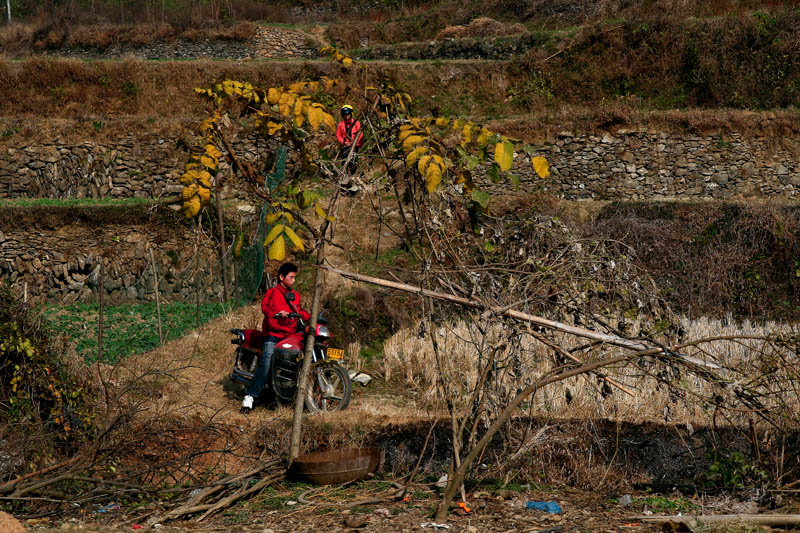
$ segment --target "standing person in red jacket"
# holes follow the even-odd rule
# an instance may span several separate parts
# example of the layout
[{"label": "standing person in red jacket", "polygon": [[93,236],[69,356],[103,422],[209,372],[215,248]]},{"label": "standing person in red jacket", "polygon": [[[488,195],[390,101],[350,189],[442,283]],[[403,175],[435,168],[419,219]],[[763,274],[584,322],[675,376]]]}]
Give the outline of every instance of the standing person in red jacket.
[{"label": "standing person in red jacket", "polygon": [[[259,395],[264,386],[270,368],[273,352],[278,341],[297,331],[297,319],[289,317],[290,313],[297,313],[307,322],[310,317],[309,313],[301,308],[300,295],[292,289],[299,268],[293,263],[285,263],[278,270],[278,284],[267,291],[261,305],[264,316],[262,330],[265,336],[262,352],[256,372],[245,394],[242,405],[241,412],[245,414],[251,411],[255,400]],[[287,294],[292,294],[294,298],[287,298]]]},{"label": "standing person in red jacket", "polygon": [[336,136],[340,146],[340,157],[346,158],[350,151],[352,145],[355,143],[355,151],[357,152],[364,143],[364,139],[361,123],[353,118],[353,106],[345,104],[341,109],[341,115],[343,120],[338,123],[336,132]]}]

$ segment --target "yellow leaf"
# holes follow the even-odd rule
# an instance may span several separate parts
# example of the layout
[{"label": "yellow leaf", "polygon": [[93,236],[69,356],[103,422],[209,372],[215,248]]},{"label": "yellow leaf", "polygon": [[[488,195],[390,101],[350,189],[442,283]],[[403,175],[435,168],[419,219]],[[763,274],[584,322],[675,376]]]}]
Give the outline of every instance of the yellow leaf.
[{"label": "yellow leaf", "polygon": [[309,123],[312,129],[312,131],[316,131],[322,123],[323,118],[322,116],[324,112],[320,107],[312,106],[308,108],[307,114]]},{"label": "yellow leaf", "polygon": [[300,251],[304,251],[304,247],[303,242],[299,237],[292,229],[287,226],[285,229],[286,234],[294,246]]},{"label": "yellow leaf", "polygon": [[213,128],[214,124],[217,121],[213,118],[208,118],[201,123],[200,128],[200,132],[203,133]]},{"label": "yellow leaf", "polygon": [[274,105],[279,103],[282,92],[276,88],[272,87],[268,89],[267,100],[270,105]]},{"label": "yellow leaf", "polygon": [[478,136],[476,141],[479,148],[484,148],[488,143],[490,135],[491,137],[491,133],[487,128],[482,128]]},{"label": "yellow leaf", "polygon": [[448,119],[444,117],[438,117],[435,122],[436,126],[442,128],[446,127],[449,123],[449,119]]},{"label": "yellow leaf", "polygon": [[426,180],[426,186],[429,194],[433,193],[438,186],[441,182],[442,178],[442,169],[438,164],[432,163],[429,165],[425,176]]},{"label": "yellow leaf", "polygon": [[267,124],[267,131],[269,136],[274,135],[282,129],[283,127],[281,124],[270,121],[268,121]]},{"label": "yellow leaf", "polygon": [[336,129],[336,124],[335,120],[332,115],[325,113],[324,112],[322,118],[325,125],[329,127],[331,131],[335,131]]},{"label": "yellow leaf", "polygon": [[428,155],[424,155],[419,159],[417,167],[418,167],[418,170],[422,176],[426,176],[426,169],[429,163],[432,159],[432,156]]},{"label": "yellow leaf", "polygon": [[318,81],[312,81],[307,83],[307,87],[308,91],[314,93],[319,91],[319,89],[320,85]]},{"label": "yellow leaf", "polygon": [[200,198],[201,204],[205,206],[209,203],[211,195],[211,193],[210,189],[206,188],[199,188],[198,193],[198,197]]},{"label": "yellow leaf", "polygon": [[283,116],[287,116],[293,111],[296,99],[298,94],[287,92],[281,95],[279,102],[279,111]]},{"label": "yellow leaf", "polygon": [[345,67],[349,67],[352,65],[353,61],[351,58],[347,57],[345,57],[342,61],[343,66]]},{"label": "yellow leaf", "polygon": [[462,132],[462,137],[461,146],[464,147],[472,141],[472,133],[474,124],[470,123],[464,125]]},{"label": "yellow leaf", "polygon": [[188,202],[197,190],[197,185],[193,184],[186,187],[185,186],[181,192],[181,197],[184,202]]},{"label": "yellow leaf", "polygon": [[217,161],[213,158],[210,157],[206,155],[202,155],[200,159],[200,163],[207,168],[211,170],[216,170],[217,166]]},{"label": "yellow leaf", "polygon": [[419,146],[413,150],[407,155],[406,160],[408,166],[412,168],[418,158],[430,149],[426,146]]},{"label": "yellow leaf", "polygon": [[315,203],[315,211],[318,217],[320,218],[324,218],[326,217],[326,213],[319,203]]},{"label": "yellow leaf", "polygon": [[184,213],[187,218],[191,218],[195,216],[200,212],[201,206],[200,200],[196,195],[192,199],[184,204]]},{"label": "yellow leaf", "polygon": [[452,123],[452,129],[454,132],[458,132],[462,129],[463,121],[462,121],[458,119],[454,119]]},{"label": "yellow leaf", "polygon": [[411,151],[415,145],[420,144],[424,140],[422,136],[416,135],[411,135],[404,140],[402,144],[403,151],[407,153]]},{"label": "yellow leaf", "polygon": [[408,125],[407,127],[405,126],[401,127],[398,136],[398,140],[402,143],[407,138],[412,135],[420,133],[418,129],[412,126]]},{"label": "yellow leaf", "polygon": [[549,166],[548,162],[546,158],[541,156],[536,157],[532,158],[532,163],[533,167],[536,172],[542,179],[547,179],[550,175]]},{"label": "yellow leaf", "polygon": [[273,242],[269,249],[268,256],[269,260],[276,261],[282,261],[286,258],[285,242],[284,237],[281,235]]},{"label": "yellow leaf", "polygon": [[211,174],[206,171],[202,171],[199,175],[199,181],[203,186],[207,188],[211,188]]},{"label": "yellow leaf", "polygon": [[298,93],[303,91],[303,90],[306,86],[306,82],[296,82],[290,85],[289,85],[288,89],[293,92]]},{"label": "yellow leaf", "polygon": [[270,244],[274,240],[283,232],[284,226],[283,224],[278,224],[274,226],[265,239],[264,244],[265,246]]},{"label": "yellow leaf", "polygon": [[268,213],[266,217],[266,223],[269,225],[273,224],[281,215],[281,213]]},{"label": "yellow leaf", "polygon": [[303,116],[305,109],[308,104],[308,100],[307,97],[302,97],[295,100],[294,111],[295,116]]},{"label": "yellow leaf", "polygon": [[495,161],[503,172],[510,170],[513,163],[513,157],[514,149],[513,144],[507,141],[501,141],[496,144],[494,157]]},{"label": "yellow leaf", "polygon": [[218,158],[222,155],[220,151],[214,145],[210,143],[206,145],[205,150],[206,154],[215,159],[220,159]]},{"label": "yellow leaf", "polygon": [[294,122],[295,122],[295,126],[298,128],[302,127],[304,121],[304,117],[301,113],[300,115],[295,115]]}]

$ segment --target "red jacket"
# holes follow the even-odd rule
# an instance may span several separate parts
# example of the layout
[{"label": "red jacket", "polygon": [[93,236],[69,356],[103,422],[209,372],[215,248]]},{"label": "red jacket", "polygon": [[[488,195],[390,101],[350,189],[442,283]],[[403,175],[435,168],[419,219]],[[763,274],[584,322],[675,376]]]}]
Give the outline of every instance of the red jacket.
[{"label": "red jacket", "polygon": [[337,126],[336,137],[341,146],[350,146],[355,138],[358,136],[358,140],[356,143],[357,148],[360,148],[364,142],[364,136],[361,132],[361,123],[357,120],[352,119],[349,121],[340,121]]},{"label": "red jacket", "polygon": [[290,307],[285,296],[287,292],[293,292],[295,300],[291,304],[306,322],[310,319],[310,314],[301,308],[300,299],[300,295],[295,291],[285,289],[282,285],[278,284],[267,291],[261,305],[262,311],[265,315],[262,326],[263,333],[282,338],[287,336],[295,332],[297,327],[297,320],[287,317],[273,317],[277,312],[284,311],[290,313],[294,312]]}]

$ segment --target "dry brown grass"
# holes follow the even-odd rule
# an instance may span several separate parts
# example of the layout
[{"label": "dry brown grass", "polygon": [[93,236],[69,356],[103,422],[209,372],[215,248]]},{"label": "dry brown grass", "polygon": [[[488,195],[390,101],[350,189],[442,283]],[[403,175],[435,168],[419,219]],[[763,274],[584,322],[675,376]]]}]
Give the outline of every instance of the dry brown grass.
[{"label": "dry brown grass", "polygon": [[[658,378],[629,363],[608,369],[607,374],[634,392],[633,398],[617,390],[611,396],[603,397],[595,377],[576,377],[542,390],[535,395],[531,404],[532,413],[564,418],[609,419],[634,423],[661,421],[675,424],[708,425],[713,408],[701,399],[710,397],[716,386],[689,373],[684,373],[678,391],[660,383]],[[437,358],[429,336],[419,337],[419,327],[404,328],[384,344],[383,371],[387,378],[396,380],[417,393],[424,404],[441,409],[448,398],[462,408],[478,378],[479,367],[489,349],[501,342],[507,330],[499,325],[490,329],[485,338],[463,321],[436,329],[435,333],[442,357]],[[513,360],[500,358],[502,362],[494,388],[507,392],[516,390],[557,368],[551,350],[528,333],[520,337],[519,356]],[[729,320],[704,319],[692,320],[684,318],[681,324],[689,340],[724,335],[748,336],[787,333],[794,330],[790,325],[771,323],[756,325],[746,321],[738,325]],[[753,341],[721,342],[707,347],[707,357],[720,362],[727,368],[744,369],[757,365],[753,359],[759,356],[760,343]],[[568,350],[585,344],[585,340],[567,334],[555,333],[549,338],[562,348]],[[619,349],[609,348],[605,356],[623,353]],[[800,399],[784,397],[800,407]],[[657,365],[648,368],[654,372],[662,372]],[[513,371],[507,371],[507,365],[513,365]],[[567,389],[572,399],[567,400]]]},{"label": "dry brown grass", "polygon": [[480,17],[470,21],[468,25],[451,26],[447,27],[436,35],[437,40],[452,38],[463,38],[467,37],[476,38],[516,35],[527,32],[527,28],[523,24],[517,23],[502,23],[487,17]]}]

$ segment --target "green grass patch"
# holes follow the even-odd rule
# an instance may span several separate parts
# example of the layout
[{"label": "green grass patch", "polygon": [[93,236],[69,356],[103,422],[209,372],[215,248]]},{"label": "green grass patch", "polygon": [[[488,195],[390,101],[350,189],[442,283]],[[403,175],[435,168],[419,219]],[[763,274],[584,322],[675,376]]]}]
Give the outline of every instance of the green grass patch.
[{"label": "green grass patch", "polygon": [[[138,303],[115,306],[104,306],[103,319],[103,363],[114,364],[124,358],[154,349],[160,345],[158,330],[158,316],[155,303]],[[76,345],[77,351],[88,364],[98,360],[98,305],[80,303],[67,306],[47,306],[44,311],[45,317],[56,332],[66,334]],[[190,303],[175,302],[161,305],[162,327],[165,341],[177,339],[196,327],[198,320],[202,324],[222,314],[224,310],[221,303],[205,303],[197,307]]]},{"label": "green grass patch", "polygon": [[634,508],[638,508],[647,509],[655,513],[662,513],[673,514],[678,512],[683,513],[689,513],[694,512],[700,507],[688,499],[680,497],[650,496],[642,498],[633,498],[633,504]]}]

